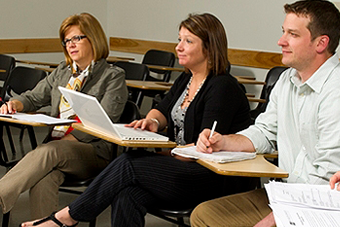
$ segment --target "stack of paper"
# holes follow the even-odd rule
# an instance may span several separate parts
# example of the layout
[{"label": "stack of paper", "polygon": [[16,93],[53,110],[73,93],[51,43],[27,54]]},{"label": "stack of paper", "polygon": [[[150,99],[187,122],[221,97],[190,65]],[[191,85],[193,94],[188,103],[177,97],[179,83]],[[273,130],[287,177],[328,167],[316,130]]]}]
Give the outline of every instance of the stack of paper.
[{"label": "stack of paper", "polygon": [[202,159],[219,163],[224,163],[229,162],[240,161],[250,159],[252,159],[256,157],[256,153],[242,152],[234,152],[226,151],[214,152],[211,154],[199,152],[196,150],[196,146],[191,146],[189,147],[181,148],[177,148],[173,149],[171,153],[177,155],[188,158],[201,159]]},{"label": "stack of paper", "polygon": [[49,116],[42,114],[32,114],[20,113],[16,113],[14,114],[0,114],[1,117],[11,118],[23,121],[32,122],[42,123],[48,125],[69,124],[76,122],[75,120],[66,119],[62,119]]},{"label": "stack of paper", "polygon": [[294,227],[307,227],[311,226],[316,227],[340,227],[340,192],[336,190],[331,190],[329,185],[319,185],[297,184],[274,182],[270,182],[269,184],[265,184],[265,188],[269,197],[270,205],[273,211],[277,227],[285,227],[289,226]]}]

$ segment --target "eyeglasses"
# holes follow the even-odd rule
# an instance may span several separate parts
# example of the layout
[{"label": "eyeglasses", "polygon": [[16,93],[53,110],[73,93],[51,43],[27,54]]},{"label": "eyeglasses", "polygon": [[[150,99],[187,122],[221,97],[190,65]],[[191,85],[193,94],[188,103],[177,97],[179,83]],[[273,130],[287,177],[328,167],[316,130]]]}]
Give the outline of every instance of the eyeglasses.
[{"label": "eyeglasses", "polygon": [[69,39],[65,39],[65,40],[61,42],[64,47],[67,46],[68,43],[72,42],[74,44],[78,43],[81,39],[83,39],[87,37],[86,35],[79,35],[77,36],[73,36],[73,37]]}]

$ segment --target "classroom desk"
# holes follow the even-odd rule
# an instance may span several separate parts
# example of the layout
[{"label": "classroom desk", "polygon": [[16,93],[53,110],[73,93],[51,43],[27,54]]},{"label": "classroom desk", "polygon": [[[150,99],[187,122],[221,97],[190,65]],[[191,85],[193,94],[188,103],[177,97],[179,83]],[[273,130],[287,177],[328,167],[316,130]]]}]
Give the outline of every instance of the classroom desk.
[{"label": "classroom desk", "polygon": [[58,67],[59,63],[55,63],[41,62],[36,61],[24,60],[16,60],[16,62],[21,63],[27,64],[31,64],[38,65],[47,66],[51,68],[55,68]]},{"label": "classroom desk", "polygon": [[[150,90],[167,91],[171,89],[172,83],[164,82],[149,81],[131,80],[126,80],[126,83],[128,87],[133,88],[139,90],[139,91],[136,102],[136,103],[139,107],[142,101],[143,94],[143,90]],[[267,101],[264,99],[260,99],[248,96],[247,95],[248,101],[253,102],[257,102],[264,103]]]},{"label": "classroom desk", "polygon": [[183,68],[179,68],[164,66],[155,65],[151,65],[147,64],[147,67],[151,69],[163,70],[168,71],[172,71],[183,72],[186,70]]},{"label": "classroom desk", "polygon": [[[288,173],[272,164],[265,159],[263,155],[257,155],[255,159],[237,162],[223,163],[224,164],[215,163],[203,160],[197,160],[198,163],[207,168],[219,174],[225,175],[236,176],[259,177],[263,177],[284,178],[288,177]],[[72,127],[76,129],[97,137],[122,146],[129,147],[158,148],[173,148],[178,145],[174,142],[169,141],[167,142],[159,142],[128,141],[123,141],[113,136],[102,133],[98,131],[95,131],[86,127],[80,123],[73,123]]]},{"label": "classroom desk", "polygon": [[260,85],[264,85],[267,84],[263,81],[258,81],[254,79],[246,79],[240,76],[234,76],[238,81],[241,84],[247,84]]},{"label": "classroom desk", "polygon": [[170,90],[171,86],[173,85],[172,83],[164,82],[149,81],[133,80],[126,80],[126,83],[128,87],[144,90],[153,90],[166,91]]},{"label": "classroom desk", "polygon": [[106,57],[108,58],[106,59],[108,63],[112,64],[119,61],[134,61],[135,59],[136,58],[128,57],[124,57],[112,56],[108,56],[110,57]]},{"label": "classroom desk", "polygon": [[[9,123],[25,125],[35,127],[40,127],[53,126],[54,124],[47,124],[43,123],[37,122],[28,121],[20,120],[13,118],[4,117],[0,116],[0,122],[5,122]],[[37,143],[36,138],[34,133],[33,128],[28,128],[31,145],[32,149],[34,149],[37,147]],[[2,138],[3,136],[1,133],[0,137]],[[69,124],[71,123],[65,123],[65,125]],[[3,125],[0,125],[0,127],[3,127]],[[61,124],[56,124],[54,125],[59,125]],[[2,129],[1,132],[2,134]]]},{"label": "classroom desk", "polygon": [[112,135],[110,135],[85,127],[83,124],[79,123],[73,123],[72,126],[73,128],[84,132],[97,137],[108,141],[116,144],[120,146],[138,148],[173,148],[177,146],[178,145],[174,142],[170,141],[162,142],[164,141],[124,141]]},{"label": "classroom desk", "polygon": [[283,178],[288,178],[288,173],[271,163],[265,159],[264,155],[260,154],[254,159],[241,161],[237,162],[223,163],[216,163],[204,160],[197,160],[198,163],[207,168],[219,174],[224,175],[235,176],[256,177],[260,177]]}]

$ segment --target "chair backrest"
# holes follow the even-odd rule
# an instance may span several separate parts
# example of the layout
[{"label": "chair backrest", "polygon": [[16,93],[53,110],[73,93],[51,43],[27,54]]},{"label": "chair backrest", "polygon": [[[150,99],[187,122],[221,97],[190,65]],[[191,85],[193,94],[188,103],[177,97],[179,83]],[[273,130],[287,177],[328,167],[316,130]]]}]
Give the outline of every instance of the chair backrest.
[{"label": "chair backrest", "polygon": [[280,66],[276,66],[269,70],[266,76],[265,83],[266,83],[263,87],[260,98],[266,100],[266,103],[259,103],[255,109],[251,111],[251,117],[253,121],[254,121],[257,116],[261,113],[265,111],[266,108],[269,101],[269,97],[271,92],[273,88],[280,76],[282,72],[286,70],[287,68],[288,67]]},{"label": "chair backrest", "polygon": [[[175,55],[174,53],[160,50],[150,49],[152,50],[147,51],[144,56],[142,62],[143,64],[150,65],[155,65],[162,66],[173,67],[175,63]],[[162,81],[168,82],[170,79],[171,71],[168,70],[150,69],[150,71],[159,74],[163,74],[163,79]],[[147,80],[157,80],[156,78],[149,76],[148,76]]]},{"label": "chair backrest", "polygon": [[129,123],[133,121],[134,120],[141,119],[141,117],[139,109],[137,105],[132,101],[129,100],[127,101],[122,114],[120,118],[120,122],[123,123]]},{"label": "chair backrest", "polygon": [[1,88],[8,86],[7,85],[7,81],[9,76],[11,72],[15,66],[15,58],[7,55],[0,54],[0,69],[6,70],[6,72],[0,72],[0,81],[3,83],[0,86],[1,91],[0,96],[3,97],[5,93],[4,89]]},{"label": "chair backrest", "polygon": [[129,62],[120,61],[113,64],[119,67],[124,69],[126,74],[125,77],[125,79],[130,80],[146,80],[147,76],[149,75],[149,71],[148,67],[144,64]]},{"label": "chair backrest", "polygon": [[14,95],[11,93],[13,92],[16,94],[20,94],[28,90],[32,90],[40,80],[42,80],[47,75],[45,71],[37,69],[22,66],[18,66],[13,69],[9,77],[6,89],[6,96],[2,99],[7,100]]}]

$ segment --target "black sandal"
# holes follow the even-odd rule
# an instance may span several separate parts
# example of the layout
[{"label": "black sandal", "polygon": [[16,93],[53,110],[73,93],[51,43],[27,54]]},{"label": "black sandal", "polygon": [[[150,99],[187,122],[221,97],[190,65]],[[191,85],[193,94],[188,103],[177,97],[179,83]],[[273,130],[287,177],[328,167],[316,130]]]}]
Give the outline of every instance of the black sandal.
[{"label": "black sandal", "polygon": [[78,225],[78,222],[75,224],[71,226],[68,226],[62,223],[57,219],[56,220],[55,213],[57,212],[53,212],[51,215],[45,218],[40,220],[33,223],[33,226],[36,226],[41,224],[47,221],[51,220],[59,226],[62,227],[74,227]]}]

